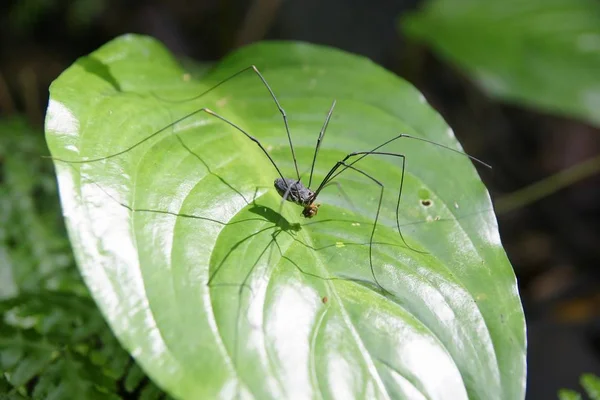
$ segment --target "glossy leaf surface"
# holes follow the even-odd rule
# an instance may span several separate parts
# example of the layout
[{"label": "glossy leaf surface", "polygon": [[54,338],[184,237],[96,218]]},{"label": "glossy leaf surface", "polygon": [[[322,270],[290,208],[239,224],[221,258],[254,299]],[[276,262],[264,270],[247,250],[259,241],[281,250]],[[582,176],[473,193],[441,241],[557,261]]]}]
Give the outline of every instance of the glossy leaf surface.
[{"label": "glossy leaf surface", "polygon": [[471,162],[461,155],[421,142],[404,139],[385,147],[386,151],[406,154],[406,174],[399,218],[406,242],[418,251],[407,248],[396,231],[396,203],[402,163],[400,157],[368,157],[355,165],[385,185],[383,204],[372,250],[373,269],[388,295],[375,286],[369,265],[369,241],[381,189],[362,174],[347,170],[322,192],[320,213],[310,221],[300,216],[301,208],[289,202],[283,205],[272,184],[278,172],[254,143],[218,119],[201,112],[178,123],[130,150],[123,151],[193,110],[206,106],[252,133],[263,143],[287,178],[295,175],[283,122],[266,88],[252,71],[246,72],[199,99],[183,102],[253,63],[262,71],[287,112],[299,165],[305,185],[317,137],[333,98],[338,101],[317,160],[314,179],[318,184],[333,165],[351,151],[369,150],[402,131],[460,149],[452,131],[412,86],[367,60],[332,49],[296,43],[265,43],[247,47],[226,58],[198,82],[191,80],[162,46],[150,38],[124,35],[77,62],[53,83],[46,124],[48,144],[54,157],[72,161],[91,160],[122,152],[118,156],[79,164],[56,161],[65,217],[80,268],[94,296],[120,340],[158,384],[179,398],[307,398],[522,399],[525,379],[525,327],[515,277],[501,245],[489,197]]}]

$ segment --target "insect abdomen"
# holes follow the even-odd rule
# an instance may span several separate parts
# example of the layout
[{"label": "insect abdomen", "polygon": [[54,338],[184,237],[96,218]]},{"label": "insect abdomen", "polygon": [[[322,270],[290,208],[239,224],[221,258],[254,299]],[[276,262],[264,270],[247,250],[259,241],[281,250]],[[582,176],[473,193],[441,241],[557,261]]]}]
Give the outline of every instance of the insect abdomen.
[{"label": "insect abdomen", "polygon": [[312,203],[314,192],[307,188],[299,181],[291,179],[285,179],[285,181],[281,178],[277,178],[274,182],[275,187],[280,196],[285,197],[285,200],[290,201],[294,203],[302,206],[306,206]]}]

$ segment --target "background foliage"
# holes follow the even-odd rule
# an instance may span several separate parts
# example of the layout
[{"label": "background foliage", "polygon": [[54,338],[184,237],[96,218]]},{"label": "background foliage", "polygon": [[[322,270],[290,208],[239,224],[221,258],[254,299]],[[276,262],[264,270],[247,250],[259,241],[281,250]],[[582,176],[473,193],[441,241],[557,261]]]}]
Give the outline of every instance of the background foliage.
[{"label": "background foliage", "polygon": [[411,35],[425,41],[434,49],[466,70],[486,92],[501,99],[564,115],[569,115],[586,120],[600,127],[600,117],[597,111],[600,107],[600,89],[597,72],[600,68],[600,3],[594,0],[512,0],[500,2],[484,2],[476,0],[435,0],[427,3],[420,12],[403,18],[402,26]]},{"label": "background foliage", "polygon": [[129,397],[149,399],[165,398],[162,394],[147,378],[117,341],[89,294],[76,268],[59,209],[57,188],[52,164],[40,156],[48,153],[42,135],[21,118],[4,119],[0,125],[0,207],[2,211],[0,225],[0,311],[3,317],[0,328],[0,391],[9,399],[44,398],[67,399],[104,399]]}]

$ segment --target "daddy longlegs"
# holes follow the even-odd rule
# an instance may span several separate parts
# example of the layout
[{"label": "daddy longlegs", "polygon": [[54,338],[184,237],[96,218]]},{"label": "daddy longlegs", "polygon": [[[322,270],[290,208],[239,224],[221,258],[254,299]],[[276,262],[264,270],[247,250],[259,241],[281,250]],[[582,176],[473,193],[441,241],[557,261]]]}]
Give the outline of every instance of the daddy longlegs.
[{"label": "daddy longlegs", "polygon": [[424,142],[466,157],[491,170],[490,165],[466,153],[427,139],[401,133],[367,151],[358,151],[349,153],[334,164],[314,190],[311,188],[315,163],[336,103],[335,99],[328,112],[316,142],[309,174],[308,184],[304,185],[299,169],[288,122],[287,114],[279,102],[273,90],[256,66],[252,65],[237,72],[196,96],[183,100],[161,100],[172,103],[181,103],[196,100],[208,94],[227,82],[248,71],[253,71],[258,77],[268,91],[283,120],[295,170],[295,178],[286,178],[263,144],[243,128],[212,110],[205,107],[190,112],[121,151],[107,156],[85,160],[68,160],[52,157],[54,160],[74,164],[92,163],[113,158],[128,152],[186,120],[198,114],[203,113],[216,118],[232,127],[256,144],[274,167],[277,173],[274,183],[275,189],[282,198],[282,207],[286,200],[302,207],[302,215],[306,218],[312,218],[317,215],[320,205],[317,201],[320,194],[324,188],[333,183],[335,178],[347,170],[352,170],[365,177],[378,186],[380,190],[377,207],[369,240],[369,266],[374,282],[382,292],[388,293],[376,277],[373,260],[373,251],[374,237],[379,219],[385,188],[384,184],[373,176],[354,165],[368,156],[378,156],[393,157],[401,160],[401,174],[396,205],[396,226],[401,242],[410,250],[418,253],[427,254],[408,245],[402,233],[399,216],[406,164],[406,156],[400,153],[379,151],[385,146],[400,139],[408,139]]}]

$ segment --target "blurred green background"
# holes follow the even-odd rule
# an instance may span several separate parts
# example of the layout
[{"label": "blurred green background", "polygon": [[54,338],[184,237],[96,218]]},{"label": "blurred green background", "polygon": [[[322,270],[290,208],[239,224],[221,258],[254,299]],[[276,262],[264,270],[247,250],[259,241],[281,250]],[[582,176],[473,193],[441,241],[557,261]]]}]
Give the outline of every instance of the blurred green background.
[{"label": "blurred green background", "polygon": [[91,300],[74,264],[63,225],[51,163],[39,157],[47,154],[43,137],[43,122],[49,84],[76,59],[122,33],[135,32],[154,36],[199,72],[236,48],[262,39],[299,40],[328,45],[366,56],[413,83],[446,119],[468,152],[494,166],[493,174],[483,177],[496,204],[502,239],[518,277],[528,323],[528,399],[555,399],[559,388],[579,389],[579,376],[586,372],[600,373],[600,130],[600,3],[596,0],[536,0],[489,2],[472,0],[400,1],[320,1],[236,0],[210,1],[22,0],[1,2],[0,9],[0,303],[4,318],[0,326],[0,370],[11,372],[11,382],[0,376],[0,390],[17,398],[54,393],[87,393],[86,398],[164,398],[119,346]]}]

